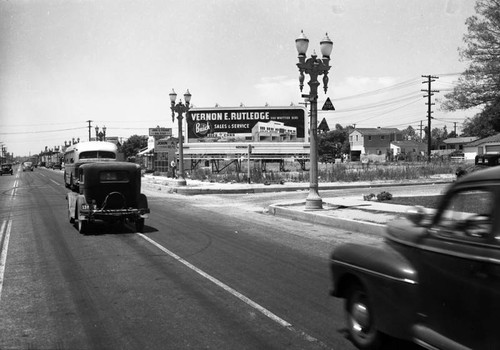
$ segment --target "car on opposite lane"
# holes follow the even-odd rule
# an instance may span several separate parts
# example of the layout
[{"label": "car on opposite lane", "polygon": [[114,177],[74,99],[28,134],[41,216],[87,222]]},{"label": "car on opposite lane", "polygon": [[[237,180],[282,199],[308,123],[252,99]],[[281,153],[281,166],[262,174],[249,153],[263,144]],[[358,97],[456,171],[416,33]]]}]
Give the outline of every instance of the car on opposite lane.
[{"label": "car on opposite lane", "polygon": [[23,172],[26,171],[33,171],[34,167],[32,162],[26,161],[28,162],[23,162],[22,167]]},{"label": "car on opposite lane", "polygon": [[421,208],[406,218],[389,223],[385,239],[377,247],[358,244],[346,244],[338,246],[332,253],[330,263],[333,286],[331,292],[333,296],[345,299],[345,311],[349,335],[354,344],[360,349],[376,349],[381,347],[388,336],[409,340],[429,349],[500,349],[500,334],[498,330],[498,320],[500,308],[500,166],[462,176],[445,193],[437,210],[432,211]]}]

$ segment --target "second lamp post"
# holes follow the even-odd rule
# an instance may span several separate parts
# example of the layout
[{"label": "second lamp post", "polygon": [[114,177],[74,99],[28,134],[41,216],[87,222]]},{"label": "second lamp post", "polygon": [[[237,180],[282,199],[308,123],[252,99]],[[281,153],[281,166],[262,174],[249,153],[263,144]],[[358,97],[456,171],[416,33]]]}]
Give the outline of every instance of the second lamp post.
[{"label": "second lamp post", "polygon": [[178,185],[181,186],[186,185],[186,182],[184,174],[184,166],[183,147],[182,124],[183,114],[189,110],[190,106],[191,95],[188,89],[184,96],[185,104],[183,104],[181,100],[176,104],[175,103],[177,95],[173,89],[169,95],[171,103],[172,119],[173,123],[175,118],[175,113],[177,113],[178,125],[178,134],[179,156],[178,179]]},{"label": "second lamp post", "polygon": [[96,141],[106,141],[106,128],[104,125],[102,128],[102,132],[99,131],[99,127],[97,126],[95,127],[96,137]]},{"label": "second lamp post", "polygon": [[317,58],[315,51],[306,61],[306,54],[309,42],[302,31],[300,38],[296,38],[296,46],[298,53],[299,62],[297,65],[300,73],[299,77],[300,89],[302,91],[305,77],[304,73],[309,75],[310,79],[308,83],[310,87],[310,94],[301,96],[307,98],[310,103],[310,176],[309,194],[306,200],[306,209],[322,209],[322,200],[318,192],[318,162],[317,133],[317,110],[318,88],[320,84],[318,81],[318,76],[323,74],[323,87],[326,94],[328,83],[328,72],[330,68],[329,61],[333,46],[332,42],[327,35],[320,43],[320,47],[322,55],[322,59]]}]

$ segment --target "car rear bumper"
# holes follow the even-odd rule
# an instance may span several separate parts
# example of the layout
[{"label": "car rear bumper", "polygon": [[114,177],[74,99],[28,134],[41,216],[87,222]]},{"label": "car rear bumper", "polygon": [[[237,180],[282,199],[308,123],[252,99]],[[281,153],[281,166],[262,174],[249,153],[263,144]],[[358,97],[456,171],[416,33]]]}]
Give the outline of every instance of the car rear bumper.
[{"label": "car rear bumper", "polygon": [[129,208],[127,209],[116,209],[104,210],[100,209],[92,210],[81,210],[79,214],[87,220],[106,220],[116,218],[130,218],[128,219],[148,218],[148,214],[150,213],[150,208],[135,209]]}]

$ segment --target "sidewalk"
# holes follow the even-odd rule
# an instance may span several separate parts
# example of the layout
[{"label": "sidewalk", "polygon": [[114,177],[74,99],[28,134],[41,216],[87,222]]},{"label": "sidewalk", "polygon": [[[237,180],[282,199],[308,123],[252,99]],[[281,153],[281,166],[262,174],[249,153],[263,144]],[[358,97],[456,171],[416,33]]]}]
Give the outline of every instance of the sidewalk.
[{"label": "sidewalk", "polygon": [[[323,209],[317,210],[305,210],[305,195],[303,201],[297,201],[283,202],[270,205],[268,209],[270,214],[307,222],[325,225],[352,231],[382,235],[387,223],[402,216],[413,207],[398,205],[375,201],[365,201],[361,196],[351,197],[345,197],[323,198]],[[185,195],[224,194],[252,194],[271,192],[296,191],[305,191],[309,189],[309,183],[290,183],[265,185],[261,184],[223,183],[213,183],[187,179],[187,185],[179,187],[174,179],[157,176],[147,175],[143,177],[143,186],[152,190],[158,190]],[[319,183],[319,190],[325,190],[355,188],[373,188],[391,186],[401,186],[431,184],[448,184],[455,180],[454,176],[446,176],[442,175],[427,179],[413,180],[402,182],[387,181],[344,183]],[[435,191],[427,193],[419,193],[419,195],[437,195]]]}]

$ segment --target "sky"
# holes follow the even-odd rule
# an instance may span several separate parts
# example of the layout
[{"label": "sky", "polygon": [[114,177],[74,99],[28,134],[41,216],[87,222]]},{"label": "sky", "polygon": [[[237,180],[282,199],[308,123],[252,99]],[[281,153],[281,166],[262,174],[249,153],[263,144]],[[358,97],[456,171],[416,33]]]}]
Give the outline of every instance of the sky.
[{"label": "sky", "polygon": [[309,93],[307,83],[301,93],[299,86],[295,40],[302,31],[309,39],[308,57],[315,51],[320,53],[319,44],[327,32],[333,44],[327,94],[320,85],[318,109],[329,96],[336,111],[319,111],[318,122],[325,118],[331,128],[356,124],[356,127],[395,127],[404,130],[410,125],[419,132],[421,123],[427,126],[427,108],[422,75],[438,76],[431,88],[435,89],[432,126],[459,132],[465,118],[474,116],[477,111],[446,112],[441,110],[439,101],[450,91],[468,62],[460,62],[458,48],[463,46],[463,37],[466,32],[465,20],[474,14],[474,0],[110,0],[0,0],[0,144],[16,156],[35,154],[47,147],[53,148],[73,139],[88,140],[88,120],[92,121],[92,137],[95,126],[107,128],[106,135],[126,138],[134,134],[147,135],[149,129],[158,126],[171,128],[177,136],[177,123],[172,123],[169,94],[174,88],[179,98],[189,89],[194,107],[227,107],[286,106],[303,104],[302,93]]}]

